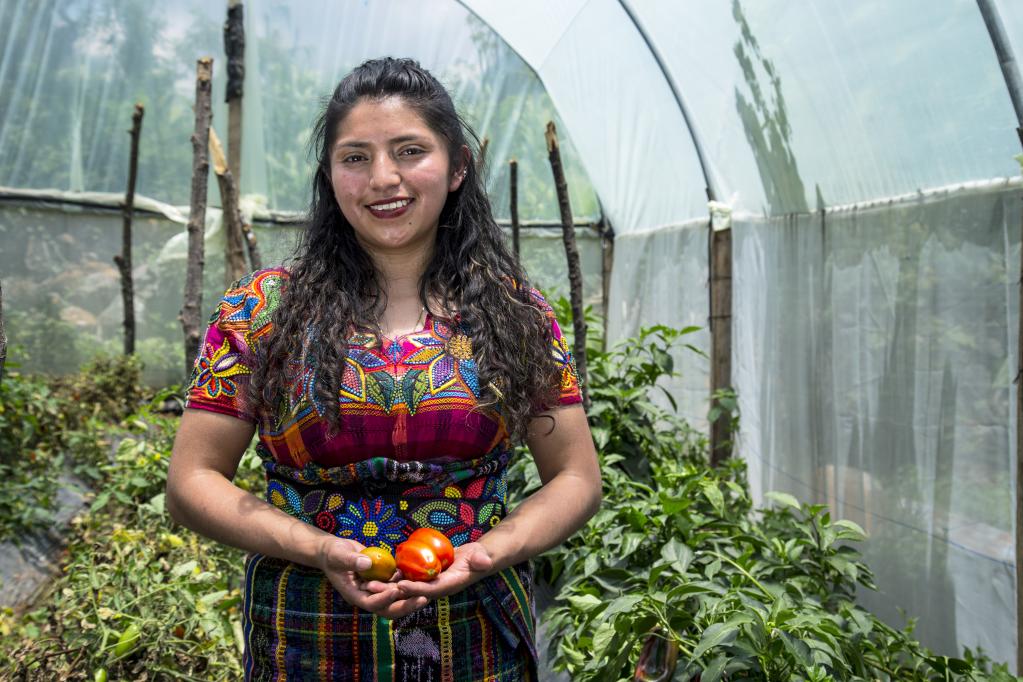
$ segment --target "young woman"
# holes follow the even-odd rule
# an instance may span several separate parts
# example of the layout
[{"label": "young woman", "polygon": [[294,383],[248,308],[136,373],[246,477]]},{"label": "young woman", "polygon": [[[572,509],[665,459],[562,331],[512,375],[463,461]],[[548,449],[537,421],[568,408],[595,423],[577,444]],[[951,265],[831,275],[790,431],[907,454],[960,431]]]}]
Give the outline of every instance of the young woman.
[{"label": "young woman", "polygon": [[[447,92],[433,76],[412,60],[387,58],[365,62],[341,80],[314,129],[318,155],[308,227],[289,267],[257,271],[230,288],[221,301],[202,342],[170,464],[166,500],[174,520],[212,539],[246,550],[244,599],[245,679],[498,681],[537,679],[529,558],[563,541],[596,513],[602,483],[567,344],[550,308],[510,254],[492,214],[475,162],[476,135],[460,119]],[[433,581],[362,581],[357,574],[371,561],[359,551],[370,545],[393,549],[419,526],[441,530],[456,546],[454,563]],[[545,485],[508,514],[505,470],[515,441],[525,439]],[[267,480],[266,502],[230,483],[256,429]]]}]

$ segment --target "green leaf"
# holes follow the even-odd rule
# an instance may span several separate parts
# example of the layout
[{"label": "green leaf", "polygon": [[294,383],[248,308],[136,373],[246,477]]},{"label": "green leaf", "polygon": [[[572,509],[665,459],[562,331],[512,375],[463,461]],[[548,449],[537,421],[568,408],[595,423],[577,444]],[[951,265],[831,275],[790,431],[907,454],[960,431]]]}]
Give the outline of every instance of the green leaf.
[{"label": "green leaf", "polygon": [[228,590],[219,590],[202,596],[197,600],[207,606],[211,606],[215,604],[228,594]]},{"label": "green leaf", "polygon": [[583,573],[584,577],[589,577],[600,568],[600,557],[596,552],[592,552],[587,555],[584,561],[584,566]]},{"label": "green leaf", "polygon": [[587,613],[600,607],[604,604],[600,599],[595,596],[587,594],[575,595],[569,596],[567,600],[574,609]]},{"label": "green leaf", "polygon": [[859,541],[864,541],[867,537],[867,532],[860,526],[853,521],[841,519],[831,525],[840,529],[836,534],[837,538]]},{"label": "green leaf", "polygon": [[626,595],[621,597],[616,598],[601,615],[601,619],[609,619],[616,614],[632,610],[636,605],[643,601],[644,597],[641,595]]},{"label": "green leaf", "polygon": [[737,626],[724,623],[714,623],[704,630],[699,643],[693,653],[693,658],[698,659],[709,650],[715,647],[729,644],[736,639],[739,629]]},{"label": "green leaf", "polygon": [[687,570],[694,557],[693,550],[684,543],[675,538],[671,538],[661,549],[661,556],[677,570],[680,574],[684,574]]},{"label": "green leaf", "polygon": [[700,678],[700,682],[719,682],[726,665],[729,659],[728,655],[724,654],[718,654],[707,666],[701,673]]},{"label": "green leaf", "polygon": [[175,566],[171,571],[171,575],[174,577],[181,577],[192,572],[198,565],[198,561],[192,560]]},{"label": "green leaf", "polygon": [[594,634],[592,642],[595,655],[593,661],[597,661],[602,658],[614,636],[616,631],[610,622],[605,620],[598,627]]},{"label": "green leaf", "polygon": [[159,493],[149,500],[148,505],[157,515],[163,515],[165,511],[165,493]]},{"label": "green leaf", "polygon": [[104,491],[97,496],[90,507],[90,512],[94,513],[102,509],[109,501],[111,495],[109,491]]},{"label": "green leaf", "polygon": [[625,558],[631,555],[636,551],[646,538],[644,534],[633,532],[627,532],[625,535],[620,552],[619,558]]},{"label": "green leaf", "polygon": [[713,481],[706,480],[701,482],[701,488],[703,493],[715,510],[722,514],[724,513],[724,502],[723,495],[717,484]]},{"label": "green leaf", "polygon": [[776,491],[772,491],[765,493],[765,497],[785,506],[791,507],[797,510],[801,509],[800,503],[798,501],[795,497],[787,493]]},{"label": "green leaf", "polygon": [[671,515],[683,510],[689,506],[691,502],[690,500],[682,497],[674,497],[662,491],[659,494],[659,498],[665,513]]}]

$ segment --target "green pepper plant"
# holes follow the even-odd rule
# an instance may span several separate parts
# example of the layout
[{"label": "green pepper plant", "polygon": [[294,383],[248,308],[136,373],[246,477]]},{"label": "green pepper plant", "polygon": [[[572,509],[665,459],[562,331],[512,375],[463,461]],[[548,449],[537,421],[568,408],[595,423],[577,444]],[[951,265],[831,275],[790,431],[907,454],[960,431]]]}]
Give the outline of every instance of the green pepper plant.
[{"label": "green pepper plant", "polygon": [[[556,589],[555,605],[545,612],[552,664],[575,682],[633,680],[813,680],[1013,680],[1004,664],[994,665],[983,652],[966,650],[961,658],[937,655],[912,638],[914,620],[901,629],[885,623],[855,602],[857,589],[876,589],[871,572],[855,546],[867,539],[863,530],[851,521],[833,519],[826,505],[802,503],[784,492],[767,493],[768,507],[753,509],[740,453],[716,469],[708,466],[708,439],[675,414],[675,403],[661,385],[674,374],[672,355],[695,329],[675,330],[656,325],[605,350],[592,340],[587,347],[592,408],[588,417],[603,471],[603,508],[581,531],[537,560],[538,575]],[[511,497],[518,500],[540,484],[522,456],[512,468]],[[734,394],[725,397],[730,419],[738,419]],[[560,320],[570,319],[570,309],[563,303],[555,306]],[[651,647],[652,637],[664,641]]]}]

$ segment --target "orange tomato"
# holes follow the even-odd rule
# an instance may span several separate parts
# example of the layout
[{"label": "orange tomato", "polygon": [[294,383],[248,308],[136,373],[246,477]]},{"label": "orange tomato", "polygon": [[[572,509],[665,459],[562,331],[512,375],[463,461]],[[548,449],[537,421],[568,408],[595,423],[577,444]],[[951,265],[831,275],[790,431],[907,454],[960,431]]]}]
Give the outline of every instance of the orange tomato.
[{"label": "orange tomato", "polygon": [[416,530],[409,536],[408,541],[413,541],[425,543],[432,548],[440,561],[442,566],[442,570],[446,570],[454,561],[454,548],[450,540],[442,533],[434,529],[424,527]]},{"label": "orange tomato", "polygon": [[397,566],[402,572],[405,578],[415,581],[429,581],[435,579],[442,570],[442,566],[436,554],[430,546],[424,543],[416,541],[406,541],[396,546],[396,560]]},{"label": "orange tomato", "polygon": [[370,557],[372,563],[370,567],[362,571],[358,571],[358,575],[365,580],[371,580],[388,581],[394,575],[396,568],[396,564],[395,559],[387,549],[382,547],[368,547],[361,550],[361,553]]}]

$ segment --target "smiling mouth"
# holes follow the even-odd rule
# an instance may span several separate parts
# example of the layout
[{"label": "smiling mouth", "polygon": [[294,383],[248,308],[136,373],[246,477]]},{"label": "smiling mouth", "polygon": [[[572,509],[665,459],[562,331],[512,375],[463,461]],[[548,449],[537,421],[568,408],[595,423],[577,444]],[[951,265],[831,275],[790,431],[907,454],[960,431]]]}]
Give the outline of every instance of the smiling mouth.
[{"label": "smiling mouth", "polygon": [[368,208],[371,212],[383,214],[389,213],[403,209],[412,203],[413,199],[401,199],[390,202],[378,204],[369,205]]}]

